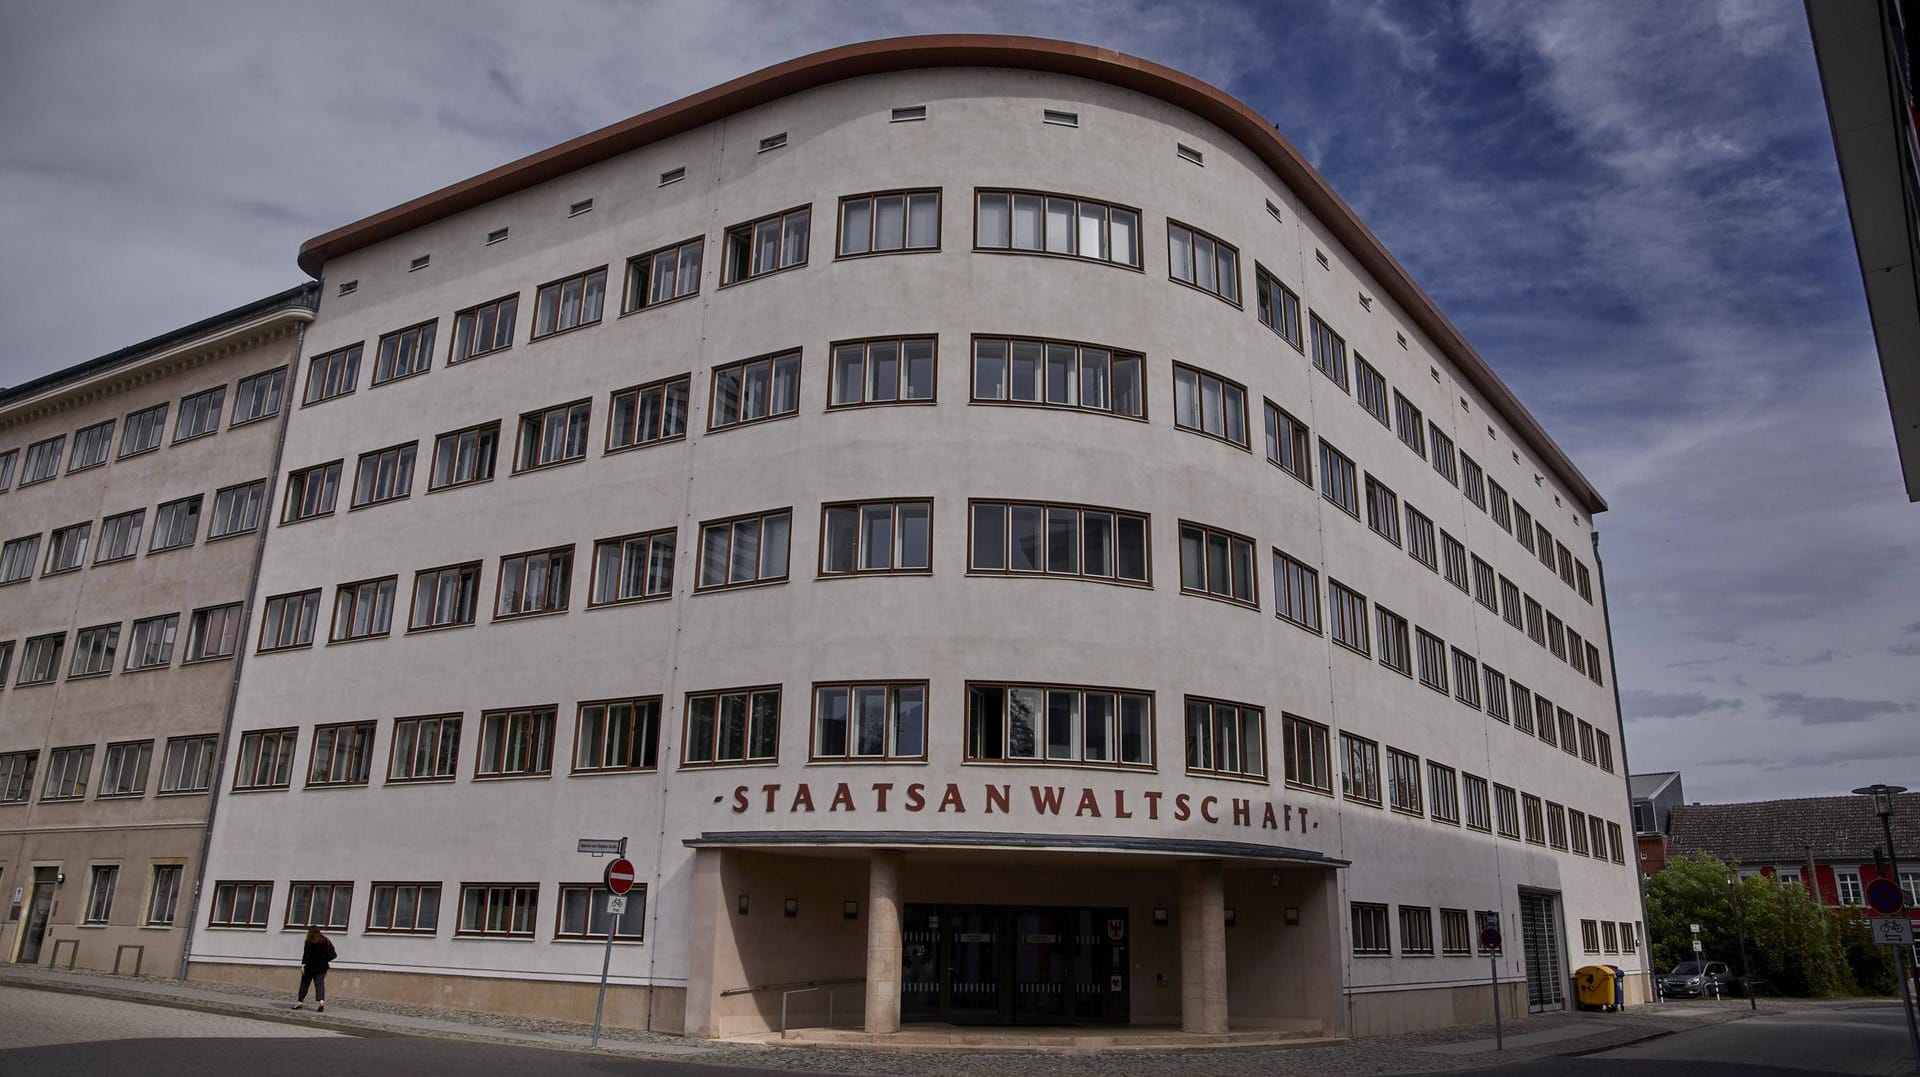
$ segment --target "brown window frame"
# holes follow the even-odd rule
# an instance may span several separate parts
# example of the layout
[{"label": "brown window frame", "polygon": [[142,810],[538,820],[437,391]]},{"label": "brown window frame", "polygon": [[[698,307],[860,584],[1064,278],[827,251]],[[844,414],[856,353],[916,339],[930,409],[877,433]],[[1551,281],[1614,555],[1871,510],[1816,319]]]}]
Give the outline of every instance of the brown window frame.
[{"label": "brown window frame", "polygon": [[[67,464],[65,473],[69,475],[105,465],[110,461],[113,449],[113,436],[118,419],[115,417],[91,424],[75,431],[73,435],[73,450],[67,454]],[[100,432],[104,427],[104,437],[99,444],[99,456],[90,462],[81,463],[81,450],[84,437]]]},{"label": "brown window frame", "polygon": [[[1289,788],[1333,796],[1332,745],[1335,739],[1331,727],[1304,717],[1282,711],[1282,728],[1283,784]],[[1310,777],[1304,779],[1295,776],[1301,769],[1295,763],[1298,740],[1295,731],[1304,728],[1310,756],[1316,755],[1312,768],[1321,772],[1323,784],[1315,784]],[[1317,739],[1318,753],[1313,751]]]},{"label": "brown window frame", "polygon": [[[1110,200],[1060,192],[1008,187],[974,187],[971,201],[972,217],[972,252],[977,253],[1050,257],[1103,265],[1145,273],[1144,236],[1145,214],[1139,208]],[[1116,209],[1131,213],[1134,218],[1133,244],[1135,260],[1131,262],[1117,260],[1111,257],[1095,258],[1078,253],[1080,203],[1092,203],[1105,207],[1106,245],[1110,256],[1112,248],[1112,213]],[[1045,222],[1046,202],[1048,198],[1068,200],[1074,204],[1074,252],[1046,250]],[[980,204],[983,195],[1002,195],[1008,198],[1008,246],[983,246],[980,241]],[[1017,195],[1041,198],[1040,245],[1037,249],[1013,245],[1013,216],[1012,201]]]},{"label": "brown window frame", "polygon": [[[873,407],[926,406],[938,403],[939,337],[937,333],[907,333],[896,335],[876,335],[832,341],[828,346],[827,411],[834,411]],[[896,346],[895,398],[890,399],[874,399],[871,394],[872,349],[875,344]],[[840,386],[839,369],[840,351],[855,347],[861,348],[860,400],[836,401],[835,397]],[[930,348],[928,384],[928,396],[910,397],[903,394],[908,387],[908,346],[923,343]]]},{"label": "brown window frame", "polygon": [[[309,407],[354,394],[357,390],[359,371],[364,349],[364,342],[355,342],[346,346],[315,355],[308,360],[303,380],[301,407]],[[327,363],[326,374],[321,383],[332,381],[337,370],[343,387],[326,395],[315,396],[315,370],[321,363]]]},{"label": "brown window frame", "polygon": [[[928,709],[931,696],[930,683],[924,679],[868,679],[853,680],[816,681],[811,685],[810,696],[808,761],[842,764],[893,763],[927,763]],[[878,754],[855,752],[859,720],[854,699],[859,689],[882,689],[885,709],[884,750]],[[847,693],[846,714],[846,751],[839,754],[822,754],[821,693],[840,689]],[[897,750],[899,692],[903,689],[918,689],[920,693],[919,753],[904,753]]]},{"label": "brown window frame", "polygon": [[[557,738],[557,706],[552,704],[534,705],[487,709],[480,712],[479,735],[475,741],[475,761],[473,781],[487,781],[549,778],[552,773],[552,760]],[[546,724],[545,765],[508,770],[504,766],[510,754],[509,741],[514,716],[524,714],[537,721],[543,716]],[[505,722],[498,744],[500,749],[495,760],[486,759],[487,723],[497,718]],[[490,763],[499,765],[499,769],[484,770]]]},{"label": "brown window frame", "polygon": [[[686,692],[683,697],[681,751],[677,769],[708,769],[742,766],[766,766],[779,764],[783,685],[774,683],[749,686]],[[738,758],[719,759],[723,720],[723,697],[744,696],[741,732],[742,755]],[[753,708],[755,699],[768,693],[774,697],[772,755],[753,755]],[[694,704],[696,700],[713,700],[712,729],[706,741],[710,755],[704,759],[690,759],[688,753],[691,743]]]},{"label": "brown window frame", "polygon": [[[982,679],[965,681],[963,722],[964,762],[1019,766],[1040,766],[1147,772],[1157,772],[1157,694],[1152,690],[1072,683]],[[1046,755],[1046,695],[1053,691],[1075,693],[1078,698],[1075,714],[1081,730],[1076,756],[1055,758]],[[1035,713],[1035,756],[1019,756],[1006,753],[1008,726],[1007,692],[1015,689],[1040,692],[1042,706]],[[1114,696],[1114,720],[1113,759],[1085,759],[1085,700],[1088,693]],[[1002,697],[998,742],[1003,750],[999,756],[977,754],[973,717],[973,701],[975,692],[997,690]],[[1126,735],[1121,725],[1122,697],[1137,697],[1146,700],[1146,727],[1140,740],[1148,758],[1143,761],[1125,761],[1121,757]]]},{"label": "brown window frame", "polygon": [[[1342,801],[1378,808],[1384,807],[1385,777],[1383,773],[1379,741],[1342,729],[1338,734],[1338,772],[1340,776],[1340,797]],[[1353,750],[1356,746],[1363,749],[1362,755],[1370,761],[1369,773],[1356,777],[1352,772]]]},{"label": "brown window frame", "polygon": [[[703,233],[672,243],[665,244],[629,257],[624,262],[620,317],[655,309],[699,296],[706,267]],[[674,253],[675,294],[663,300],[649,300],[654,280],[652,263],[660,254]],[[693,272],[694,285],[691,291],[679,291],[685,248],[697,244],[700,248],[697,266]],[[635,302],[636,269],[645,274],[640,302]]]},{"label": "brown window frame", "polygon": [[[400,716],[393,719],[393,729],[390,735],[388,761],[383,784],[419,784],[455,781],[458,777],[461,751],[466,747],[459,742],[464,733],[464,712]],[[449,762],[450,766],[446,773],[435,772],[423,776],[418,774],[395,776],[401,724],[412,724],[416,727],[413,739],[414,744],[418,745],[418,725],[425,722],[434,722],[434,750],[431,757],[437,761],[442,757],[441,742],[444,738],[449,723],[455,723],[454,737],[455,741]]]},{"label": "brown window frame", "polygon": [[[354,883],[350,881],[318,880],[294,880],[289,882],[283,909],[283,931],[303,930],[310,927],[336,931],[347,931],[350,923]],[[338,889],[346,889],[345,913],[338,923],[329,919],[325,922],[315,923],[311,918],[313,907],[312,900],[317,889],[323,887],[327,889],[328,908],[327,913],[330,918],[339,899]],[[305,918],[298,922],[294,920],[294,899],[296,890],[301,887],[308,888],[307,896],[308,900]]]},{"label": "brown window frame", "polygon": [[[335,588],[335,596],[327,641],[329,645],[375,639],[383,639],[391,635],[393,616],[397,607],[398,575],[379,577],[340,583]],[[372,597],[374,609],[378,609],[378,584],[390,583],[386,628],[361,634],[342,634],[342,599],[348,602],[348,627],[349,633],[355,612],[360,603],[359,589],[369,585],[375,586],[375,593]]]},{"label": "brown window frame", "polygon": [[[1170,365],[1173,382],[1173,415],[1175,428],[1232,446],[1251,453],[1251,431],[1248,405],[1249,391],[1243,383],[1189,363],[1173,361]],[[1221,432],[1216,433],[1205,428],[1204,384],[1208,379],[1220,384],[1222,425]],[[1179,405],[1181,372],[1191,374],[1194,379],[1194,404],[1201,425],[1190,425],[1182,420]],[[1229,388],[1238,393],[1241,440],[1232,439],[1228,417],[1227,397]]]},{"label": "brown window frame", "polygon": [[[476,939],[533,939],[537,934],[536,927],[541,886],[538,882],[463,882],[459,884],[454,912],[455,917],[454,937]],[[523,931],[510,927],[503,931],[482,928],[469,930],[464,926],[464,914],[467,893],[472,890],[495,891],[512,891],[508,907],[508,920],[511,925],[523,894],[529,890],[532,894],[526,916],[529,926]],[[483,899],[482,917],[484,923],[487,908]]]},{"label": "brown window frame", "polygon": [[[512,474],[516,475],[538,472],[579,462],[587,459],[591,433],[593,399],[589,397],[559,403],[520,413],[516,420],[516,438],[512,460]],[[576,411],[583,408],[587,410],[578,454],[569,455],[565,446],[570,437],[563,431],[561,454],[553,459],[529,463],[525,462],[529,444],[529,421],[538,425],[533,433],[533,443],[536,447],[544,438],[544,429],[549,416],[564,411],[565,430],[570,432]],[[496,438],[496,453],[495,466],[497,470],[498,442]]]},{"label": "brown window frame", "polygon": [[[799,347],[789,347],[715,365],[710,369],[706,432],[710,434],[797,417],[800,412],[800,402],[803,390],[804,350]],[[763,362],[768,364],[766,412],[749,418],[746,414],[746,369]],[[721,422],[719,384],[722,373],[736,373],[739,379],[734,406],[735,419]],[[776,411],[775,390],[783,361],[792,360],[793,373],[792,408]]]},{"label": "brown window frame", "polygon": [[[317,611],[322,588],[310,588],[304,590],[268,596],[261,604],[262,616],[256,643],[256,653],[273,653],[310,648],[313,644],[313,637],[317,631]],[[272,646],[266,646],[267,613],[275,601],[298,598],[303,600],[308,596],[312,596],[314,606],[313,623],[306,627],[308,638],[305,642],[277,643]]]},{"label": "brown window frame", "polygon": [[[598,539],[594,543],[590,572],[587,608],[592,609],[669,600],[674,596],[678,552],[677,528],[667,527]],[[647,545],[645,557],[646,579],[641,595],[600,599],[599,594],[601,582],[601,548],[613,544],[619,544],[621,548],[621,564],[625,563],[625,544],[644,539]],[[670,544],[667,562],[668,571],[665,589],[657,592],[651,590],[654,549],[663,536]]]},{"label": "brown window frame", "polygon": [[[484,562],[475,560],[417,570],[414,574],[407,623],[407,634],[436,631],[469,626],[477,622],[479,586]],[[422,577],[430,575],[436,576],[451,571],[463,571],[471,568],[474,576],[473,616],[463,620],[450,621],[443,624],[417,624],[418,606]]]},{"label": "brown window frame", "polygon": [[[722,239],[719,289],[729,288],[807,266],[810,261],[813,248],[811,233],[813,222],[811,212],[812,202],[761,215],[726,227],[721,230]],[[757,271],[753,269],[755,232],[758,226],[769,221],[779,221],[774,268]],[[806,249],[797,261],[784,265],[780,264],[790,217],[801,212],[807,215],[802,231]],[[746,243],[746,267],[743,273],[734,263],[734,236],[743,233]]]},{"label": "brown window frame", "polygon": [[[1258,571],[1257,541],[1249,536],[1223,528],[1184,518],[1177,521],[1181,566],[1180,593],[1214,600],[1256,611],[1260,609],[1260,575]],[[1206,581],[1204,589],[1194,588],[1187,583],[1186,542],[1189,529],[1198,532],[1201,542],[1199,570]],[[1228,591],[1214,590],[1210,552],[1215,537],[1224,538],[1227,543]],[[1242,545],[1246,551],[1246,565],[1250,572],[1249,589],[1251,598],[1243,598],[1233,591],[1235,552]]]},{"label": "brown window frame", "polygon": [[[430,373],[439,318],[434,318],[380,335],[376,344],[376,356],[370,384],[371,389]],[[385,378],[381,377],[382,364],[387,358],[389,341],[393,342],[393,359],[397,361],[408,334],[413,334],[415,366],[406,372],[398,374],[389,373]]]},{"label": "brown window frame", "polygon": [[[1248,703],[1186,693],[1183,699],[1182,716],[1185,736],[1183,740],[1183,758],[1187,775],[1266,785],[1270,784],[1270,744],[1264,707]],[[1219,708],[1232,708],[1241,724],[1239,754],[1243,764],[1239,769],[1230,769],[1219,766],[1220,720]],[[1191,726],[1194,706],[1206,707],[1207,711],[1207,725],[1215,766],[1196,765],[1193,758],[1195,743]],[[1256,754],[1247,750],[1244,737],[1247,712],[1252,712],[1258,728],[1261,743],[1257,754],[1258,772],[1247,769],[1247,764],[1255,761]]]},{"label": "brown window frame", "polygon": [[[691,371],[615,390],[609,394],[607,427],[603,445],[603,455],[630,452],[686,439],[691,408]],[[663,434],[642,441],[637,438],[642,403],[649,391],[658,391],[658,429],[664,430],[667,411],[666,403],[670,391],[678,383],[682,393],[679,431],[671,434]],[[621,398],[632,395],[635,440],[625,444],[614,444],[616,430],[615,419]]]},{"label": "brown window frame", "polygon": [[[1303,309],[1300,296],[1256,259],[1255,268],[1256,313],[1260,322],[1297,351],[1304,354],[1304,324],[1301,315]],[[1285,297],[1290,298],[1290,304],[1282,304],[1283,308],[1291,307],[1291,319],[1283,317],[1276,320],[1291,323],[1291,335],[1283,325],[1276,325],[1266,312],[1272,310],[1272,305],[1268,298],[1267,284],[1273,285]]]},{"label": "brown window frame", "polygon": [[[696,530],[694,594],[718,593],[724,591],[783,584],[790,580],[792,568],[792,506],[702,520]],[[756,563],[755,576],[751,579],[731,581],[733,533],[737,524],[756,519],[759,525],[755,558]],[[766,520],[781,515],[786,516],[788,527],[784,570],[777,576],[759,576],[759,566],[764,563]],[[726,572],[729,582],[710,584],[705,583],[707,559],[706,535],[709,528],[727,527],[728,543]]]},{"label": "brown window frame", "polygon": [[[370,507],[409,499],[412,494],[414,476],[418,460],[419,440],[400,443],[358,454],[349,503],[349,512]],[[371,464],[374,468],[374,488],[377,492],[380,459],[392,453],[395,459],[394,472],[395,477],[394,488],[402,491],[382,497],[370,495],[367,500],[361,500],[361,480],[363,471]],[[405,459],[404,486],[400,480],[401,458]]]},{"label": "brown window frame", "polygon": [[[1393,813],[1425,818],[1425,772],[1424,761],[1419,755],[1386,745],[1385,775],[1387,788],[1387,806]],[[1411,796],[1405,795],[1407,785],[1411,785]]]},{"label": "brown window frame", "polygon": [[[930,497],[882,498],[823,502],[821,507],[816,576],[821,579],[861,576],[924,576],[933,574],[934,499]],[[853,511],[854,545],[852,556],[853,568],[829,570],[829,514],[835,510]],[[925,507],[925,538],[924,565],[908,567],[897,563],[902,559],[901,508],[908,506]],[[880,506],[888,507],[888,567],[865,567],[865,555],[869,548],[865,510]]]},{"label": "brown window frame", "polygon": [[[437,434],[434,438],[433,451],[429,464],[427,494],[477,485],[492,481],[497,476],[498,458],[501,445],[502,423],[499,419]],[[441,444],[449,438],[461,438],[468,434],[476,434],[476,455],[480,436],[489,431],[493,434],[492,456],[484,476],[438,483],[435,479]],[[457,466],[459,442],[455,442],[454,457]]]},{"label": "brown window frame", "polygon": [[[967,576],[1074,579],[1097,583],[1151,589],[1153,550],[1151,517],[1148,513],[1105,506],[1017,499],[975,498],[969,500],[967,514],[968,539],[967,554]],[[1086,573],[1084,569],[1084,540],[1085,518],[1088,512],[1114,516],[1114,573],[1109,576]],[[1050,530],[1047,524],[1047,512],[1054,509],[1078,512],[1076,562],[1079,570],[1072,573],[1049,571],[1051,561],[1046,548]],[[1039,509],[1041,514],[1039,560],[1041,567],[1032,570],[1011,568],[1012,507]],[[982,506],[1002,506],[1006,557],[1007,568],[982,567],[976,561],[975,535],[978,519],[977,509]],[[1138,519],[1143,540],[1142,559],[1145,577],[1140,580],[1119,575],[1119,517]]]},{"label": "brown window frame", "polygon": [[[437,881],[395,881],[377,880],[369,883],[362,934],[436,936],[443,897],[443,884]],[[413,927],[401,928],[393,926],[393,909],[397,907],[397,891],[402,888],[415,889]],[[395,899],[390,906],[385,927],[377,924],[374,913],[378,892],[384,887],[395,891]],[[419,894],[430,888],[435,892],[433,924],[425,928],[420,927]]]},{"label": "brown window frame", "polygon": [[[553,941],[604,941],[608,937],[605,931],[596,933],[594,929],[594,911],[596,903],[603,909],[605,901],[611,894],[602,883],[559,883],[555,907]],[[636,882],[628,893],[629,899],[638,898],[639,906],[619,915],[612,938],[614,943],[644,943],[646,884]],[[582,931],[577,933],[563,931],[567,894],[583,891],[588,895],[588,905]]]},{"label": "brown window frame", "polygon": [[[298,756],[300,728],[296,727],[277,727],[271,728],[244,730],[239,735],[235,753],[235,767],[232,792],[283,790],[289,789],[296,769],[293,765]],[[246,746],[248,739],[259,738],[263,744],[271,737],[275,746],[276,762],[280,743],[290,737],[292,746],[288,751],[286,781],[242,784],[242,772],[246,762]]]},{"label": "brown window frame", "polygon": [[[1310,489],[1314,488],[1313,465],[1313,435],[1310,427],[1269,398],[1263,398],[1263,417],[1266,421],[1269,449],[1267,461]],[[1297,467],[1288,467],[1285,461],[1290,457],[1297,463]],[[1283,431],[1285,448],[1281,449]]]},{"label": "brown window frame", "polygon": [[[181,396],[175,418],[174,435],[170,443],[176,445],[217,435],[221,428],[226,414],[225,410],[227,385],[224,383]],[[205,428],[183,434],[182,423],[191,415],[197,417],[201,414],[197,406],[190,412],[189,404],[199,401],[203,398],[214,398],[212,421]]]},{"label": "brown window frame", "polygon": [[[573,576],[575,544],[569,544],[523,551],[500,556],[496,573],[496,595],[492,605],[493,621],[514,620],[567,613],[571,608],[571,593],[574,582]],[[560,592],[562,599],[561,605],[527,609],[524,601],[517,602],[514,612],[502,613],[501,608],[508,561],[519,560],[523,562],[520,570],[522,599],[526,594],[526,559],[544,555],[548,557],[547,573],[551,574],[554,555],[565,554],[565,580]],[[549,587],[544,593],[551,595],[555,592]]]},{"label": "brown window frame", "polygon": [[[604,319],[606,304],[606,279],[610,265],[602,265],[573,273],[545,282],[535,287],[533,313],[530,329],[529,344],[600,324]],[[560,326],[560,305],[564,300],[565,286],[577,282],[581,283],[580,311],[573,324]],[[584,319],[585,299],[588,283],[597,273],[600,278],[600,301],[598,310],[592,319]],[[541,299],[550,290],[554,291],[554,320],[555,328],[541,332]]]},{"label": "brown window frame", "polygon": [[[577,775],[615,774],[654,772],[659,770],[659,754],[661,733],[665,718],[664,696],[655,694],[582,701],[576,705],[575,733],[570,760],[570,774]],[[606,715],[614,705],[631,705],[634,709],[629,724],[629,742],[638,761],[617,765],[582,766],[580,758],[585,739],[586,711],[590,708],[602,708],[604,721],[611,721]],[[651,734],[644,741],[632,730],[643,723],[644,707],[652,705]]]},{"label": "brown window frame", "polygon": [[[446,365],[451,367],[493,354],[512,349],[513,338],[518,328],[517,321],[519,293],[518,291],[456,311],[452,320],[453,328],[449,335]],[[507,339],[505,344],[497,344],[477,350],[472,347],[481,314],[491,308],[493,312],[493,338],[498,341],[502,322],[499,314],[508,304],[512,306],[505,323]],[[463,319],[468,321],[469,328],[467,333],[468,349],[463,355],[459,351],[462,338],[461,325]]]},{"label": "brown window frame", "polygon": [[[1167,217],[1167,241],[1168,279],[1172,282],[1209,295],[1238,309],[1244,309],[1240,277],[1242,268],[1240,248],[1207,231],[1172,217]],[[1198,283],[1198,241],[1203,237],[1215,246],[1214,269],[1216,284],[1220,283],[1219,264],[1219,251],[1223,249],[1231,252],[1233,257],[1232,296],[1222,290],[1210,290]],[[1188,267],[1192,279],[1183,279],[1176,274],[1173,250],[1173,232],[1175,228],[1184,229],[1189,235],[1190,253]]]},{"label": "brown window frame", "polygon": [[[1149,380],[1145,353],[1136,350],[1087,341],[1016,334],[974,333],[969,338],[968,365],[969,405],[1021,407],[1099,414],[1136,422],[1150,422]],[[1073,403],[1047,400],[1047,351],[1049,347],[1073,348],[1076,377]],[[1108,353],[1107,407],[1102,408],[1080,404],[1084,382],[1083,356],[1088,349]],[[1013,397],[1012,365],[1014,344],[1037,345],[1041,350],[1035,369],[1035,396],[1032,400]],[[1114,406],[1114,380],[1112,370],[1116,357],[1134,361],[1138,371],[1139,414],[1127,413]],[[1004,344],[1005,353],[1002,364],[1004,394],[997,397],[980,395],[980,349],[983,344]]]},{"label": "brown window frame", "polygon": [[[274,883],[266,880],[216,880],[213,885],[213,896],[209,903],[208,929],[266,931],[269,924]],[[236,893],[241,886],[249,889],[249,917],[248,921],[220,920],[215,918],[220,906],[220,892],[224,887]],[[251,914],[257,909],[267,913],[256,921]],[[228,904],[229,914],[234,904],[231,899]],[[263,889],[265,900],[261,901]]]},{"label": "brown window frame", "polygon": [[[284,526],[332,516],[337,510],[341,482],[344,477],[344,457],[334,460],[289,470],[279,525]],[[333,487],[331,497],[325,501],[326,508],[298,515],[297,508],[305,503],[305,494],[310,477],[318,473],[323,477],[329,469],[333,472],[331,480]]]},{"label": "brown window frame", "polygon": [[[169,400],[130,412],[125,415],[116,459],[124,460],[156,451],[162,446],[173,402]],[[130,439],[136,431],[149,435],[149,443],[129,450]],[[0,468],[0,479],[10,477],[8,469]],[[4,491],[9,483],[0,481],[0,491]],[[0,454],[1,458],[18,451],[9,450]],[[158,412],[157,416],[150,420],[143,418]],[[144,420],[137,424],[134,420]]]},{"label": "brown window frame", "polygon": [[[841,196],[836,204],[835,225],[834,260],[853,259],[902,254],[936,253],[942,250],[944,237],[944,189],[936,186],[876,190]],[[902,231],[900,247],[881,250],[873,246],[877,226],[876,199],[901,196]],[[913,246],[911,241],[913,196],[931,194],[935,197],[934,220],[935,231],[932,245]],[[851,252],[845,249],[847,207],[849,202],[868,202],[867,249]]]}]

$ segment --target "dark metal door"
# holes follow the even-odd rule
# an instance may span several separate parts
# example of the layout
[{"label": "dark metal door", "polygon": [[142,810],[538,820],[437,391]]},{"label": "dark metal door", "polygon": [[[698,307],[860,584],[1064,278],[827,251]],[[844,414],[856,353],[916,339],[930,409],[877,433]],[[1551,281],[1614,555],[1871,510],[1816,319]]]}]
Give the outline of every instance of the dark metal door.
[{"label": "dark metal door", "polygon": [[1004,987],[1005,971],[1003,915],[999,909],[946,909],[945,921],[949,953],[948,967],[949,991],[946,1017],[957,1022],[1006,1022],[1008,1017]]},{"label": "dark metal door", "polygon": [[40,955],[44,938],[50,915],[56,883],[55,876],[58,869],[40,868],[36,872],[26,919],[25,930],[17,960],[23,964],[36,964]]},{"label": "dark metal door", "polygon": [[941,1016],[943,920],[940,908],[933,906],[907,905],[902,920],[903,945],[902,954],[902,1019],[906,1021],[937,1019]]},{"label": "dark metal door", "polygon": [[1528,985],[1529,1011],[1534,1012],[1564,1008],[1564,992],[1558,910],[1555,895],[1545,893],[1523,892],[1519,894],[1524,959]]}]

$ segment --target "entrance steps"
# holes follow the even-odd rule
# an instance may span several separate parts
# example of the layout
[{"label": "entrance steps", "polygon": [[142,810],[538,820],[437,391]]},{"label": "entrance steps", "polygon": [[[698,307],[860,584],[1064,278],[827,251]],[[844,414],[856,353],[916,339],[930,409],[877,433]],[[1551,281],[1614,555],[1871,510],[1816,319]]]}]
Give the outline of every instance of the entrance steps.
[{"label": "entrance steps", "polygon": [[1318,1020],[1278,1021],[1276,1026],[1215,1034],[1186,1033],[1169,1026],[1136,1026],[1061,1028],[963,1026],[931,1023],[909,1025],[892,1034],[873,1034],[857,1029],[803,1028],[765,1037],[762,1041],[789,1046],[846,1047],[898,1052],[1003,1051],[1067,1054],[1205,1049],[1318,1047],[1344,1042],[1343,1038],[1325,1036]]}]

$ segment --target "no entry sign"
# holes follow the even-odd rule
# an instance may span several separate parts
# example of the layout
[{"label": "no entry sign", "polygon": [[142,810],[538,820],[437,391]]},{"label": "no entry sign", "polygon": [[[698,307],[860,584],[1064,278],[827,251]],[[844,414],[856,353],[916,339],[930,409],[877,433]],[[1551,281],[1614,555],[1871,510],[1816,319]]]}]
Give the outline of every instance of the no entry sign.
[{"label": "no entry sign", "polygon": [[614,895],[626,895],[635,882],[635,869],[630,860],[622,857],[609,862],[604,877],[606,886]]}]

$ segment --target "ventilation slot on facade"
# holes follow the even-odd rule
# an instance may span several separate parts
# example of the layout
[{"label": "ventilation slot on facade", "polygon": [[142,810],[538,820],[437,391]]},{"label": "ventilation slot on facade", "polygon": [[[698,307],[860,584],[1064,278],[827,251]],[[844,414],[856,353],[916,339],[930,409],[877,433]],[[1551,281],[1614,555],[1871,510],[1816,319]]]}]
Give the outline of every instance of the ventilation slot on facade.
[{"label": "ventilation slot on facade", "polygon": [[584,200],[572,203],[569,208],[568,217],[575,217],[590,212],[594,207],[594,200],[590,198]]},{"label": "ventilation slot on facade", "polygon": [[1469,401],[1464,397],[1459,398],[1460,405],[1464,411],[1471,411]]},{"label": "ventilation slot on facade", "polygon": [[430,255],[422,255],[412,259],[408,272],[418,271],[427,268],[430,263]]},{"label": "ventilation slot on facade", "polygon": [[1205,166],[1202,152],[1186,145],[1176,143],[1176,153],[1180,158],[1196,165]]},{"label": "ventilation slot on facade", "polygon": [[1323,269],[1330,269],[1330,263],[1328,257],[1323,251],[1316,249],[1315,254],[1316,259]]},{"label": "ventilation slot on facade", "polygon": [[1497,440],[1497,433],[1494,427],[1490,426],[1486,427],[1489,440]]},{"label": "ventilation slot on facade", "polygon": [[895,123],[921,121],[925,120],[927,115],[926,105],[897,107],[891,110],[890,121]]},{"label": "ventilation slot on facade", "polygon": [[1437,383],[1441,381],[1437,368],[1430,366],[1430,374]]},{"label": "ventilation slot on facade", "polygon": [[357,291],[359,281],[355,279],[342,282],[338,285],[337,295],[342,296],[350,295]]},{"label": "ventilation slot on facade", "polygon": [[1364,309],[1369,311],[1371,310],[1372,298],[1363,293],[1357,293],[1358,300]]},{"label": "ventilation slot on facade", "polygon": [[486,244],[491,245],[503,242],[508,239],[510,228],[501,228],[488,233],[486,239]]},{"label": "ventilation slot on facade", "polygon": [[1399,346],[1406,350],[1409,348],[1408,342],[1403,332],[1396,332],[1396,336]]},{"label": "ventilation slot on facade", "polygon": [[682,181],[686,175],[686,167],[680,166],[660,173],[658,185],[662,187]]},{"label": "ventilation slot on facade", "polygon": [[1277,221],[1284,221],[1281,212],[1278,206],[1270,200],[1266,200],[1265,205],[1266,211]]},{"label": "ventilation slot on facade", "polygon": [[1048,124],[1069,127],[1079,127],[1078,113],[1058,110],[1043,110],[1043,123]]},{"label": "ventilation slot on facade", "polygon": [[788,137],[785,131],[759,140],[757,152],[763,153],[778,149],[787,145]]}]

